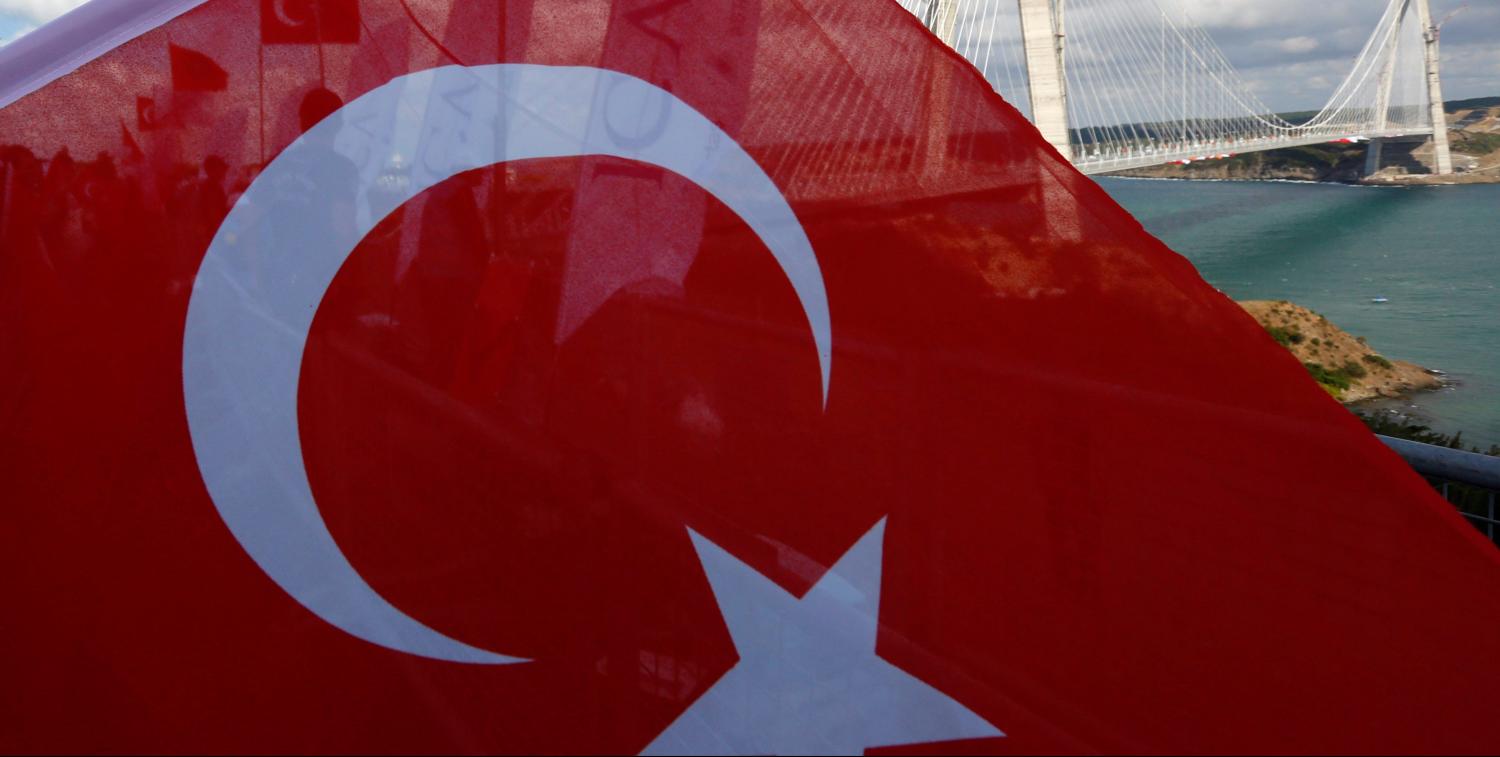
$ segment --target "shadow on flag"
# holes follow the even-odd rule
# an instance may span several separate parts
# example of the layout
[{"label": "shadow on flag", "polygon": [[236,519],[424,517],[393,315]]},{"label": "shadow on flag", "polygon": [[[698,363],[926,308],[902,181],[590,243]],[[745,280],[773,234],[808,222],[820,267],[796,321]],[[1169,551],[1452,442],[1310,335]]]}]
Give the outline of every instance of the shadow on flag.
[{"label": "shadow on flag", "polygon": [[261,0],[261,39],[264,44],[358,43],[360,38],[360,21],[358,0]]}]

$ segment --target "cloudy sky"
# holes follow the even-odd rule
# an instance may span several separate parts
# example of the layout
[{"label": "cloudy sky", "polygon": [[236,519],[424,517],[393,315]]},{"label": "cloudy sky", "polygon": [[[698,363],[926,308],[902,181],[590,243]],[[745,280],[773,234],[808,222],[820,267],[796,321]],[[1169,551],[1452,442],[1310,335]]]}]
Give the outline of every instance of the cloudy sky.
[{"label": "cloudy sky", "polygon": [[[1347,71],[1384,11],[1386,0],[1161,0],[1163,5],[1177,1],[1203,26],[1265,103],[1279,110],[1311,109],[1322,105]],[[1500,95],[1500,0],[1430,0],[1434,20],[1440,20],[1461,6],[1468,5],[1442,29],[1442,81],[1445,100]]]},{"label": "cloudy sky", "polygon": [[0,0],[0,44],[7,43],[75,7],[82,4],[82,0]]},{"label": "cloudy sky", "polygon": [[[1264,102],[1278,111],[1319,108],[1345,73],[1382,13],[1385,0],[1159,0],[1162,4],[1179,3],[1204,26]],[[1468,6],[1443,29],[1443,86],[1446,99],[1500,95],[1500,0],[1431,0],[1434,17],[1440,19],[1463,4]],[[11,40],[80,4],[82,0],[0,0],[0,45]]]}]

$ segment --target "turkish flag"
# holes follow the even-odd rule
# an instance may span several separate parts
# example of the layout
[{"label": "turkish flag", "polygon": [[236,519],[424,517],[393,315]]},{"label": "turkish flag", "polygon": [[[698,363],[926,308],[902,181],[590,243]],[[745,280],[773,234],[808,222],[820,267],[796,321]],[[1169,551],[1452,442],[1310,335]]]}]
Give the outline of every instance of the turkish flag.
[{"label": "turkish flag", "polygon": [[[0,283],[0,752],[863,752],[1493,751],[1492,704],[1500,698],[1500,567],[1495,550],[1331,398],[1246,315],[1049,148],[973,69],[894,3],[785,0],[364,0],[346,5],[364,33],[315,57],[290,45],[262,0],[207,0],[36,89],[0,96]],[[109,22],[101,1],[60,23]],[[171,99],[170,119],[137,108]]]}]

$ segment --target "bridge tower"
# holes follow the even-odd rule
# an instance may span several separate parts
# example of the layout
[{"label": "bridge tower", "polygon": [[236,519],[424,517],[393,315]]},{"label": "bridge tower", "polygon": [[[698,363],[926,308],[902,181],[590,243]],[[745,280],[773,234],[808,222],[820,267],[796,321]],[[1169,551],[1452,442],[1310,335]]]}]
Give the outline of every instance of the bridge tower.
[{"label": "bridge tower", "polygon": [[[1064,58],[1063,0],[1018,0],[1022,38],[1026,65],[1032,120],[1045,139],[1064,157],[1071,161],[1073,157],[1067,113],[1067,100]],[[932,0],[922,21],[938,38],[951,47],[956,45],[957,0]]]},{"label": "bridge tower", "polygon": [[[1374,126],[1375,132],[1382,132],[1386,129],[1393,74],[1396,62],[1396,41],[1402,25],[1408,22],[1412,5],[1416,7],[1417,22],[1421,26],[1423,41],[1423,61],[1429,113],[1433,125],[1431,137],[1434,152],[1433,167],[1436,174],[1444,175],[1453,173],[1439,73],[1438,29],[1432,22],[1429,0],[1402,0],[1396,20],[1385,43],[1390,51],[1383,65],[1378,84]],[[1387,138],[1373,137],[1368,145],[1364,173],[1368,176],[1378,172]]]},{"label": "bridge tower", "polygon": [[1073,157],[1068,119],[1064,47],[1064,0],[1018,0],[1022,38],[1028,78],[1032,120],[1044,138],[1065,158],[1071,161]]},{"label": "bridge tower", "polygon": [[[1374,114],[1374,131],[1378,133],[1386,131],[1388,125],[1389,105],[1396,60],[1396,41],[1410,9],[1411,0],[1401,0],[1401,6],[1398,10],[1396,22],[1392,24],[1384,42],[1385,47],[1390,51],[1383,63],[1377,86]],[[1368,142],[1364,172],[1364,176],[1374,176],[1380,169],[1386,138],[1375,136]]]},{"label": "bridge tower", "polygon": [[1433,142],[1435,172],[1442,175],[1451,174],[1453,170],[1448,140],[1447,127],[1439,74],[1439,29],[1433,22],[1428,0],[1415,0],[1423,35],[1424,63],[1429,105],[1433,127],[1432,144]]}]

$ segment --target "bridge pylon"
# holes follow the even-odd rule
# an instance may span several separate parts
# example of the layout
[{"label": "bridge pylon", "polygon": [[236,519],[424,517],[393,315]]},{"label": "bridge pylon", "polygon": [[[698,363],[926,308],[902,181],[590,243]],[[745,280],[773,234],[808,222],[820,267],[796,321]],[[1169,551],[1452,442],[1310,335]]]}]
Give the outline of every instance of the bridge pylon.
[{"label": "bridge pylon", "polygon": [[1044,138],[1065,158],[1072,161],[1073,155],[1068,118],[1064,48],[1063,0],[1018,0],[1021,32],[1026,64],[1032,120]]},{"label": "bridge pylon", "polygon": [[[1067,112],[1066,78],[1064,57],[1063,0],[1018,0],[1021,30],[1027,72],[1032,121],[1044,138],[1065,158],[1072,162],[1073,154]],[[922,21],[938,38],[951,47],[956,45],[956,28],[958,0],[932,0]]]},{"label": "bridge pylon", "polygon": [[1428,0],[1415,0],[1423,37],[1424,63],[1429,107],[1433,126],[1432,139],[1435,173],[1445,175],[1453,172],[1439,72],[1439,29],[1433,23]]},{"label": "bridge pylon", "polygon": [[[1403,24],[1407,22],[1412,0],[1400,0],[1400,6],[1397,12],[1396,21],[1392,24],[1383,44],[1389,52],[1383,62],[1377,85],[1373,127],[1378,134],[1387,130],[1391,91],[1393,83],[1397,52],[1396,42]],[[1380,170],[1386,139],[1380,136],[1373,136],[1368,143],[1364,171],[1364,176],[1372,176]]]},{"label": "bridge pylon", "polygon": [[[1434,152],[1432,166],[1434,174],[1452,174],[1452,163],[1439,73],[1438,30],[1432,23],[1429,0],[1401,0],[1396,21],[1391,27],[1385,44],[1389,50],[1381,70],[1376,96],[1373,127],[1377,134],[1386,131],[1393,75],[1396,64],[1396,40],[1403,24],[1408,23],[1414,5],[1416,20],[1422,30],[1424,78],[1427,100],[1426,104],[1432,124],[1430,139]],[[1373,136],[1367,148],[1364,175],[1371,176],[1379,172],[1385,146],[1390,139],[1380,136]],[[1411,141],[1408,136],[1394,141]]]}]

